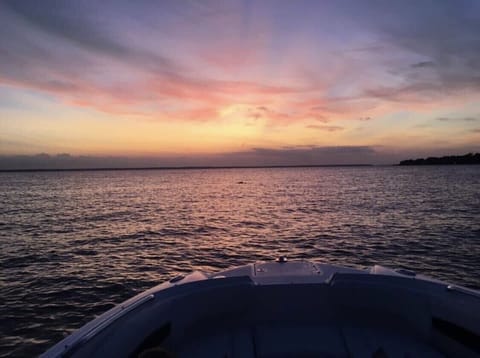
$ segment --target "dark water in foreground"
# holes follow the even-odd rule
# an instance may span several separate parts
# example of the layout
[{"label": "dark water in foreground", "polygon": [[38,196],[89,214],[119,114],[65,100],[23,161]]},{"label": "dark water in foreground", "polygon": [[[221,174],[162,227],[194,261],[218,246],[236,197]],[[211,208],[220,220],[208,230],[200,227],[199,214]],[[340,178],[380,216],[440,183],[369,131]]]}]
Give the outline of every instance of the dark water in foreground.
[{"label": "dark water in foreground", "polygon": [[65,335],[117,303],[170,277],[196,269],[212,271],[257,260],[268,260],[282,253],[291,258],[303,258],[358,267],[380,264],[410,268],[437,278],[472,287],[480,288],[480,166],[449,166],[445,167],[313,168],[141,171],[59,172],[31,173],[0,173],[0,339],[1,355],[29,356],[40,353]]}]

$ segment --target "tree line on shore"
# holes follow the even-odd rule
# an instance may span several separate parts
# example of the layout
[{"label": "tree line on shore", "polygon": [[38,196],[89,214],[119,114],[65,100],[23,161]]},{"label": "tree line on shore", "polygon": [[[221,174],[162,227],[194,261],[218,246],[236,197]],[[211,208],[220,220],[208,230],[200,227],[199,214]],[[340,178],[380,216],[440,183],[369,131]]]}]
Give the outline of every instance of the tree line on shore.
[{"label": "tree line on shore", "polygon": [[480,164],[480,153],[468,153],[468,154],[456,156],[431,157],[426,158],[410,159],[401,161],[398,165],[444,165],[461,164],[459,165],[466,164]]}]

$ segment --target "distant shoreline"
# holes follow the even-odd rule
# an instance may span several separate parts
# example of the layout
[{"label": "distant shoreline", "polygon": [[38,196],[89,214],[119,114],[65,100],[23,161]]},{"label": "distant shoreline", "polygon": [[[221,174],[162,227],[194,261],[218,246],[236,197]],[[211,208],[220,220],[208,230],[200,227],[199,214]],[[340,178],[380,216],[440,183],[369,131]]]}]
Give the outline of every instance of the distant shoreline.
[{"label": "distant shoreline", "polygon": [[202,169],[200,170],[208,169],[206,170],[215,169],[258,169],[281,168],[318,168],[326,167],[324,168],[335,167],[362,167],[385,166],[393,166],[391,165],[356,164],[334,164],[330,165],[280,165],[258,166],[193,166],[171,167],[137,167],[97,168],[49,168],[41,169],[43,168],[29,169],[0,169],[0,172],[60,172],[83,171],[126,171],[133,170],[137,171],[146,170],[195,170]]},{"label": "distant shoreline", "polygon": [[[471,165],[480,164],[480,160],[477,162],[465,162],[461,160],[454,160],[448,161],[448,159],[455,158],[461,158],[466,156],[447,156],[438,158],[434,157],[403,160],[398,164],[341,164],[319,165],[276,165],[254,166],[179,166],[151,167],[121,167],[77,168],[49,168],[15,169],[0,169],[0,173],[31,172],[70,172],[93,171],[133,171],[176,170],[204,170],[227,169],[253,169],[298,168],[322,168],[353,167],[385,167],[408,166],[421,166],[454,165]],[[473,155],[480,158],[480,153]]]},{"label": "distant shoreline", "polygon": [[454,156],[433,157],[412,159],[404,160],[399,163],[400,166],[408,166],[431,165],[471,165],[480,164],[480,153],[467,153],[469,154]]}]

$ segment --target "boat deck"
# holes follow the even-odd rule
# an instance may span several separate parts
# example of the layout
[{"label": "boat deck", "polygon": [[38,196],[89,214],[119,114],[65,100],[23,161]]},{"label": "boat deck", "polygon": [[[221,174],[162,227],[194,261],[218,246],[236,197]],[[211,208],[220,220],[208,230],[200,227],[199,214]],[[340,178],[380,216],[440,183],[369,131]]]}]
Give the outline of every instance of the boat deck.
[{"label": "boat deck", "polygon": [[339,326],[298,323],[279,324],[275,323],[258,325],[251,328],[224,329],[215,331],[207,332],[186,344],[176,353],[178,357],[227,357],[231,358],[240,357],[252,358],[267,357],[388,357],[445,357],[441,353],[404,331],[391,328],[366,327],[365,325],[346,324]]},{"label": "boat deck", "polygon": [[476,291],[451,286],[432,280],[424,280],[405,270],[400,273],[377,267],[368,272],[305,262],[288,263],[260,263],[225,271],[211,277],[198,273],[173,279],[141,294],[107,312],[53,347],[44,357],[70,356],[75,357],[90,357],[121,356],[142,358],[205,357],[233,358],[238,357],[264,358],[275,357],[436,357],[450,356],[478,357],[480,353],[479,296]]}]

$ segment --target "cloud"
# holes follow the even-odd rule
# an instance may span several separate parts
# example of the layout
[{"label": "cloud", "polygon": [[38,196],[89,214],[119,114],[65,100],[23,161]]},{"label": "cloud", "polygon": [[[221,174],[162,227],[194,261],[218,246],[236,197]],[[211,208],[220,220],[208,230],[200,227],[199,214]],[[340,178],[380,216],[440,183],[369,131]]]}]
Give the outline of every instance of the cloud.
[{"label": "cloud", "polygon": [[[420,157],[439,156],[476,152],[480,150],[479,145],[470,145],[451,147],[394,149],[381,146],[325,146],[296,145],[276,148],[258,147],[233,152],[189,155],[177,154],[136,157],[122,156],[104,156],[72,155],[67,153],[52,155],[43,153],[34,155],[0,155],[0,170],[71,169],[104,168],[142,168],[165,167],[175,168],[182,167],[221,167],[250,166],[292,166],[315,165],[395,164],[402,160],[419,155]],[[471,130],[474,133],[480,133],[480,128]]]},{"label": "cloud", "polygon": [[294,146],[280,149],[268,148],[253,148],[250,152],[238,153],[241,155],[246,155],[254,157],[256,161],[265,164],[270,163],[279,165],[283,163],[290,165],[295,165],[300,163],[309,165],[320,164],[353,164],[370,163],[376,152],[373,147],[365,146],[337,146],[319,147],[315,146],[305,147],[298,147]]},{"label": "cloud", "polygon": [[[171,119],[201,121],[219,119],[213,114],[238,101],[251,104],[268,103],[268,115],[257,108],[250,118],[266,118],[268,125],[285,125],[310,118],[325,122],[331,113],[344,113],[361,107],[326,97],[323,93],[325,87],[321,78],[294,82],[274,81],[275,77],[240,75],[232,76],[229,72],[239,69],[248,70],[258,65],[267,66],[268,31],[264,21],[249,20],[246,28],[244,20],[252,11],[225,5],[183,6],[167,3],[161,5],[143,4],[137,7],[119,1],[113,10],[114,16],[108,16],[113,9],[92,2],[68,3],[47,0],[41,4],[21,0],[2,2],[0,44],[0,84],[28,88],[48,93],[61,99],[69,105],[91,108],[116,115],[148,116],[160,120]],[[298,98],[311,97],[324,106],[324,110],[305,108]],[[158,38],[143,41],[146,26],[153,17],[153,13],[161,17],[151,24],[151,30]],[[204,42],[206,38],[197,37],[197,33],[217,33],[220,40]],[[172,33],[176,50],[172,51],[164,44],[169,42],[163,32]],[[284,109],[274,107],[272,103],[282,101]],[[201,67],[205,59],[210,67]],[[194,21],[195,31],[190,31]]]},{"label": "cloud", "polygon": [[263,106],[259,106],[252,108],[248,108],[246,112],[246,117],[252,119],[256,121],[263,118],[268,126],[280,126],[287,125],[297,120],[305,118],[305,114],[292,111],[289,113],[282,111],[273,109],[269,107]]},{"label": "cloud", "polygon": [[[480,26],[475,15],[478,5],[468,1],[445,1],[438,4],[419,3],[413,12],[410,3],[381,4],[375,1],[359,4],[355,2],[311,3],[306,8],[287,4],[214,2],[179,4],[175,2],[140,2],[119,1],[114,5],[86,1],[76,2],[7,0],[0,4],[0,83],[9,87],[26,88],[49,94],[70,106],[86,107],[116,115],[140,116],[159,121],[217,121],[225,108],[238,104],[248,107],[241,115],[258,125],[287,126],[295,122],[310,123],[314,121],[332,124],[315,129],[337,131],[341,128],[330,123],[340,119],[368,120],[403,107],[458,96],[477,96],[480,89]],[[319,15],[342,25],[326,37],[318,32]]]},{"label": "cloud", "polygon": [[403,52],[424,59],[404,69],[398,61],[389,63],[390,70],[398,74],[402,79],[400,84],[393,86],[384,85],[366,90],[365,95],[392,101],[405,101],[414,100],[415,95],[421,100],[426,100],[459,94],[463,94],[467,91],[478,93],[480,86],[480,26],[478,19],[478,3],[474,1],[444,1],[433,6],[427,2],[418,3],[413,12],[409,2],[401,2],[394,4],[376,4],[377,6],[367,7],[364,21],[368,19],[368,26],[374,30],[382,42],[394,47],[393,53]]},{"label": "cloud", "polygon": [[162,155],[147,157],[108,156],[76,156],[68,154],[49,155],[44,153],[35,155],[0,156],[0,170],[64,169],[107,168],[129,168],[162,167],[207,166],[250,166],[295,165],[325,165],[348,164],[368,164],[378,160],[376,151],[373,147],[363,146],[341,146],[327,147],[305,146],[280,148],[254,148],[244,151],[202,155]]},{"label": "cloud", "polygon": [[3,4],[11,11],[27,22],[30,26],[90,51],[105,54],[113,58],[120,59],[154,69],[167,70],[179,70],[178,64],[152,51],[147,51],[129,46],[125,46],[123,42],[110,34],[108,28],[101,28],[101,24],[94,16],[85,16],[85,13],[95,11],[95,6],[84,6],[89,3],[70,3],[48,0],[40,2],[8,0]]},{"label": "cloud", "polygon": [[426,123],[420,123],[415,125],[414,124],[413,128],[431,128],[432,126],[432,124]]},{"label": "cloud", "polygon": [[480,119],[480,118],[474,117],[463,117],[459,118],[447,117],[439,117],[434,119],[438,120],[436,121],[447,122],[463,122],[461,121],[468,122],[472,122],[479,121]]},{"label": "cloud", "polygon": [[330,132],[340,131],[344,129],[345,128],[340,126],[326,125],[317,125],[313,124],[311,125],[307,125],[306,128],[321,130],[322,130]]},{"label": "cloud", "polygon": [[187,109],[180,111],[176,111],[170,114],[166,113],[165,112],[165,116],[175,120],[190,121],[203,122],[207,122],[215,120],[219,118],[219,114],[214,108],[208,107],[200,107],[192,109]]},{"label": "cloud", "polygon": [[411,65],[412,68],[426,68],[435,66],[435,63],[432,61],[420,61],[422,62],[418,62]]},{"label": "cloud", "polygon": [[268,108],[264,106],[258,106],[254,108],[248,108],[247,113],[247,118],[249,118],[255,120],[255,121],[262,118],[263,117],[269,112]]},{"label": "cloud", "polygon": [[[59,97],[70,105],[93,108],[111,114],[146,115],[161,118],[162,114],[172,118],[172,112],[163,110],[175,103],[177,108],[183,107],[173,117],[185,120],[192,110],[188,107],[210,107],[209,115],[241,96],[257,99],[286,95],[304,90],[286,85],[280,85],[239,78],[233,80],[209,76],[198,70],[197,65],[185,65],[181,62],[189,62],[186,55],[182,53],[181,61],[173,58],[179,53],[165,55],[165,46],[156,46],[143,42],[138,33],[134,34],[137,41],[128,40],[121,36],[125,31],[120,26],[120,21],[130,21],[122,18],[125,14],[120,11],[118,17],[102,16],[106,9],[93,3],[68,3],[49,1],[39,4],[26,1],[6,1],[0,5],[1,11],[0,20],[3,24],[0,33],[0,84],[33,89]],[[165,4],[161,14],[175,13],[174,5]],[[119,3],[115,10],[120,10],[125,4]],[[196,13],[207,13],[202,9],[196,8]],[[208,16],[212,16],[218,12],[208,12]]]}]

